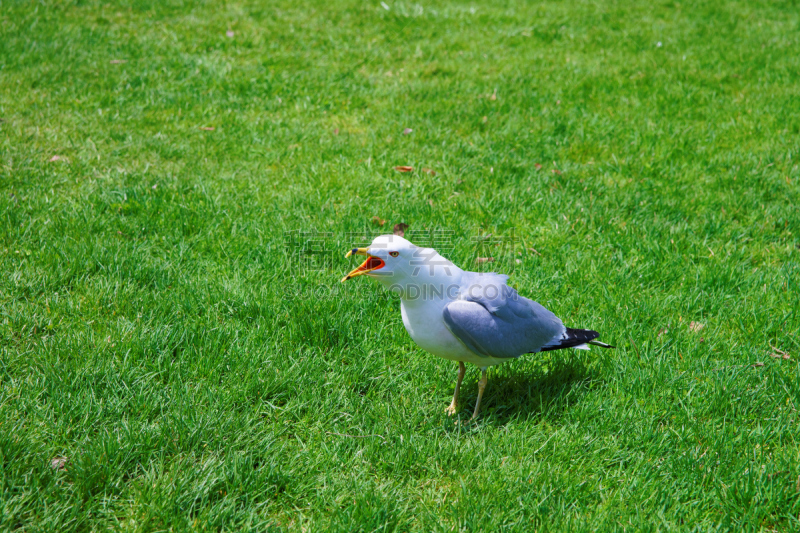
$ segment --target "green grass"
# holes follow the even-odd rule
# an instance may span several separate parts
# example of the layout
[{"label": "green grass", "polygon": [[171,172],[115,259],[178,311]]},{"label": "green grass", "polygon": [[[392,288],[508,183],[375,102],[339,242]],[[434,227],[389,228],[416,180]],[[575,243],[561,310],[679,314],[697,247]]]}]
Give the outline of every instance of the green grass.
[{"label": "green grass", "polygon": [[[800,249],[800,13],[796,2],[394,2],[334,0],[297,7],[295,2],[20,1],[0,1],[0,531],[268,530],[273,531],[627,531],[796,530],[800,527],[800,447],[797,436],[800,389]],[[481,419],[468,424],[479,372],[470,366],[462,391],[461,425],[444,415],[455,384],[456,365],[416,349],[402,326],[398,300],[367,278],[338,283],[353,264],[342,256],[354,244],[403,220],[414,230],[450,232],[450,258],[469,269],[480,254],[497,257],[491,268],[510,273],[517,290],[549,307],[571,326],[595,328],[616,351],[563,351],[527,356],[491,371]],[[321,260],[310,269],[287,243],[298,231],[315,233]],[[790,360],[770,358],[773,346],[792,355]],[[475,240],[490,233],[505,246]],[[50,467],[57,457],[67,458],[65,469]]]}]

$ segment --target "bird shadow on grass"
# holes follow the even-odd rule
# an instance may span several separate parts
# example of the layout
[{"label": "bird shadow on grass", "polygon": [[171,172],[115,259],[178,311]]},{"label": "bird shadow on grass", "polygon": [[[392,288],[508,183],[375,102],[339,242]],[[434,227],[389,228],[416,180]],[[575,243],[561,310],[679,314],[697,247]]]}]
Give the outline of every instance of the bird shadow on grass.
[{"label": "bird shadow on grass", "polygon": [[[480,419],[485,423],[501,426],[513,420],[526,419],[533,417],[559,418],[565,410],[580,400],[583,392],[598,378],[577,356],[566,359],[554,359],[535,366],[523,368],[507,365],[503,368],[489,371],[488,384],[482,401]],[[462,409],[471,411],[477,396],[477,383],[467,389],[462,401]]]}]

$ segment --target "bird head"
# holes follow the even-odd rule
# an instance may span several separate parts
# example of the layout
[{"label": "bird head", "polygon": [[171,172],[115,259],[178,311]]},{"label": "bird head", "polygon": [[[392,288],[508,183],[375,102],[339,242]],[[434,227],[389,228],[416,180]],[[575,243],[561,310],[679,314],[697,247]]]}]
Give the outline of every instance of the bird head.
[{"label": "bird head", "polygon": [[346,257],[353,255],[362,255],[368,257],[365,261],[341,280],[343,282],[360,275],[366,275],[376,278],[395,278],[403,274],[406,266],[410,265],[411,259],[418,247],[402,237],[395,235],[385,235],[377,237],[367,248],[354,248],[347,252]]},{"label": "bird head", "polygon": [[363,255],[367,258],[363,263],[345,276],[342,282],[361,275],[373,277],[395,292],[405,293],[410,284],[420,286],[435,283],[444,285],[452,281],[454,275],[460,275],[461,270],[431,248],[418,247],[402,237],[394,235],[377,236],[367,248],[354,248],[347,252],[346,257],[353,255]]}]

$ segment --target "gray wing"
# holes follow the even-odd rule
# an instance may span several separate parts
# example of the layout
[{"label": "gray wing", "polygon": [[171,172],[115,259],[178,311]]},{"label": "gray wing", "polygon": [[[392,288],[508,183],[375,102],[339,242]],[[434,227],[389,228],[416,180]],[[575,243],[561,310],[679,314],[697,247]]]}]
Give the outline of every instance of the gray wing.
[{"label": "gray wing", "polygon": [[514,358],[526,353],[536,352],[555,339],[564,335],[565,328],[561,320],[548,310],[536,302],[521,296],[506,284],[507,276],[489,275],[472,276],[463,287],[458,300],[450,303],[443,309],[443,318],[449,330],[469,349],[479,355],[497,358]]}]

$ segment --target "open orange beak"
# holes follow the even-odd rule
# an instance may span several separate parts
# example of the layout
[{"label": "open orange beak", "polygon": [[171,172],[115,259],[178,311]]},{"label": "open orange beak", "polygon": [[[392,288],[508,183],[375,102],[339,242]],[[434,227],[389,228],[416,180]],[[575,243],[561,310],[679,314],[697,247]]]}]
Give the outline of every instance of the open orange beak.
[{"label": "open orange beak", "polygon": [[384,261],[377,257],[371,255],[367,253],[367,248],[354,248],[346,253],[346,258],[352,255],[363,255],[368,257],[360,266],[353,270],[340,281],[343,282],[355,277],[377,270],[385,266]]}]

